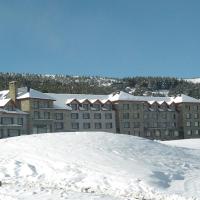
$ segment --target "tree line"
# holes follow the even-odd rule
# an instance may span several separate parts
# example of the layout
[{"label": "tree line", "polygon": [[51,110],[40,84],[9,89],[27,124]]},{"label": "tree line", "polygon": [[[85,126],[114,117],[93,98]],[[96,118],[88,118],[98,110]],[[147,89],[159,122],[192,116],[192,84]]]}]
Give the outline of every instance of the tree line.
[{"label": "tree line", "polygon": [[[4,90],[8,89],[8,83],[13,80],[17,81],[19,87],[23,87],[27,86],[40,91],[48,93],[60,93],[99,94],[107,94],[121,90],[123,91],[127,91],[127,88],[133,88],[132,93],[135,95],[154,95],[161,96],[164,95],[158,92],[164,90],[169,90],[168,96],[176,96],[180,94],[184,94],[200,99],[200,84],[196,83],[188,82],[184,80],[171,77],[133,77],[117,78],[113,78],[94,76],[80,76],[58,75],[44,75],[40,74],[20,73],[4,73],[0,72],[0,90]],[[157,91],[157,93],[154,92]]]}]

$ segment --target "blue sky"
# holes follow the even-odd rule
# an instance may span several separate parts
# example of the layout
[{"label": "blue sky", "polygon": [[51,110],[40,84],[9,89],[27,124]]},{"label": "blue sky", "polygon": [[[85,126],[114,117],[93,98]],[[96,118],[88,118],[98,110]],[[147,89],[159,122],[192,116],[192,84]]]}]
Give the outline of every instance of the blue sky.
[{"label": "blue sky", "polygon": [[99,75],[115,77],[136,76],[164,76],[187,77],[200,77],[200,0],[41,0],[0,0],[0,71],[5,72],[23,72],[49,74],[92,75]]}]

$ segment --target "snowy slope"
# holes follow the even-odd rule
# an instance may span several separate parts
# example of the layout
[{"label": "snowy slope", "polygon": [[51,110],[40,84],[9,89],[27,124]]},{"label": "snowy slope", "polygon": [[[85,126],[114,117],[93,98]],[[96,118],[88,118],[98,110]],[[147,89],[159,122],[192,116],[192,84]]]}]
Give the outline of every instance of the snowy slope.
[{"label": "snowy slope", "polygon": [[200,150],[195,150],[173,147],[156,142],[132,136],[107,133],[83,132],[71,133],[59,133],[35,135],[24,136],[0,140],[0,179],[3,184],[0,188],[0,199],[11,200],[17,199],[20,200],[30,200],[34,199],[39,200],[49,199],[56,200],[61,200],[65,199],[74,200],[97,200],[129,200],[140,199],[171,200],[184,199],[188,197],[200,197]]},{"label": "snowy slope", "polygon": [[165,141],[161,141],[161,143],[173,146],[180,147],[188,148],[193,149],[199,149],[200,151],[200,139],[185,139],[181,140],[177,140]]}]

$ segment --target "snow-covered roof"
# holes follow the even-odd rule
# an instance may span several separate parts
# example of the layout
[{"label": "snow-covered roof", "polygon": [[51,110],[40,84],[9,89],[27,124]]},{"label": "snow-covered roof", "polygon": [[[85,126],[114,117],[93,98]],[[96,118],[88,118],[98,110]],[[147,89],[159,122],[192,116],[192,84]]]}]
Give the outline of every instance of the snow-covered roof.
[{"label": "snow-covered roof", "polygon": [[173,97],[161,97],[143,96],[134,96],[130,94],[126,93],[122,91],[120,91],[120,92],[112,94],[109,95],[109,100],[114,101],[146,101],[150,103],[155,102],[164,102],[164,101],[168,104],[170,104],[174,102],[177,103],[183,103],[181,102],[190,103],[200,103],[200,100],[198,100],[192,97],[182,94],[181,96]]},{"label": "snow-covered roof", "polygon": [[4,107],[11,99],[9,98],[7,99],[0,99],[0,107]]},{"label": "snow-covered roof", "polygon": [[46,94],[41,92],[37,90],[31,89],[31,87],[28,91],[27,88],[19,88],[18,92],[18,96],[17,99],[24,99],[28,98],[39,99],[54,100],[55,100],[55,99]]},{"label": "snow-covered roof", "polygon": [[9,90],[2,90],[4,91],[0,91],[0,99],[6,99],[9,92]]},{"label": "snow-covered roof", "polygon": [[24,112],[19,109],[16,109],[12,111],[1,108],[0,107],[0,112],[1,112],[9,114],[29,114],[25,112]]},{"label": "snow-covered roof", "polygon": [[194,98],[183,94],[180,96],[175,97],[173,101],[176,103],[182,103],[180,102],[191,103],[200,103],[200,100]]},{"label": "snow-covered roof", "polygon": [[79,102],[84,102],[86,100],[90,101],[92,103],[94,99],[94,101],[98,100],[102,101],[100,100],[108,99],[108,95],[98,95],[82,94],[63,94],[49,93],[45,93],[49,96],[55,99],[56,101],[54,103],[55,106],[61,109],[67,109],[71,110],[71,107],[70,107],[65,104],[68,104],[72,102],[73,100],[77,100]]}]

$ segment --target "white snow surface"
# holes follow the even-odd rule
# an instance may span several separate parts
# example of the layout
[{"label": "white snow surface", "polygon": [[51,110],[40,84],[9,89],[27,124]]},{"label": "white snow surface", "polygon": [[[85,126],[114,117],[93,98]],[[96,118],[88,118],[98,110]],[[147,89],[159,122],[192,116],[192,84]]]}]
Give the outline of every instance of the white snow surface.
[{"label": "white snow surface", "polygon": [[161,141],[161,143],[173,146],[180,147],[188,148],[193,149],[199,149],[200,151],[200,139],[184,139],[180,140],[175,140],[165,141]]},{"label": "white snow surface", "polygon": [[0,140],[0,179],[2,182],[0,189],[0,199],[5,200],[62,200],[66,199],[71,200],[133,200],[137,199],[144,200],[179,200],[200,198],[200,150],[183,148],[170,146],[142,138],[126,135],[101,132],[67,132],[65,133],[54,133],[22,136]]}]

